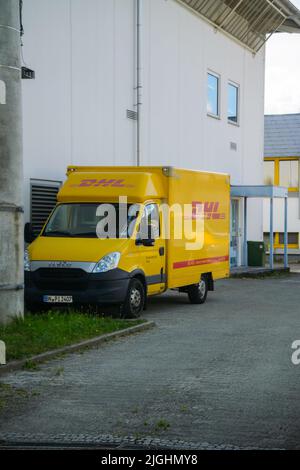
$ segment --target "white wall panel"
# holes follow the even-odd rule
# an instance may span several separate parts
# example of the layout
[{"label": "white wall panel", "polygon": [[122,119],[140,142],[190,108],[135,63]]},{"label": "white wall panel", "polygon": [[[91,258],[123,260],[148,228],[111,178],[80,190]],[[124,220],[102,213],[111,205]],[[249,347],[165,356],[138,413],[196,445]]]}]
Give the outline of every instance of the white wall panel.
[{"label": "white wall panel", "polygon": [[[36,72],[36,79],[23,82],[25,186],[29,186],[29,178],[63,180],[67,164],[134,164],[136,157],[135,122],[127,119],[125,109],[135,109],[135,0],[24,0],[24,59]],[[262,184],[264,76],[264,50],[254,57],[250,52],[220,33],[174,0],[143,0],[143,143],[142,164],[162,164],[230,173],[233,184]],[[221,75],[221,115],[219,121],[206,115],[207,74],[209,68]],[[228,79],[240,84],[240,126],[229,125],[227,121],[227,87]],[[253,239],[261,239],[261,202],[255,201],[250,203],[249,232]],[[236,151],[230,148],[230,142],[236,143]]]}]

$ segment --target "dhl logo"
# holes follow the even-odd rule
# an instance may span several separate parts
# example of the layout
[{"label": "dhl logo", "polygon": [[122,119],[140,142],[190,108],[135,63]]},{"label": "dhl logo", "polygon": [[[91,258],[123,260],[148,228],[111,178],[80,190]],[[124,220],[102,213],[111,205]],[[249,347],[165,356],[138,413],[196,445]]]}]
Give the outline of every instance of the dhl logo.
[{"label": "dhl logo", "polygon": [[218,202],[214,202],[206,201],[208,202],[193,201],[192,204],[192,219],[194,220],[198,218],[203,218],[206,220],[224,220],[226,217],[225,213],[223,213],[219,211],[220,207],[220,203]]},{"label": "dhl logo", "polygon": [[109,187],[118,188],[133,187],[133,185],[127,185],[124,179],[115,180],[117,179],[103,179],[99,180],[95,179],[83,179],[79,184],[75,185],[72,186],[75,187]]}]

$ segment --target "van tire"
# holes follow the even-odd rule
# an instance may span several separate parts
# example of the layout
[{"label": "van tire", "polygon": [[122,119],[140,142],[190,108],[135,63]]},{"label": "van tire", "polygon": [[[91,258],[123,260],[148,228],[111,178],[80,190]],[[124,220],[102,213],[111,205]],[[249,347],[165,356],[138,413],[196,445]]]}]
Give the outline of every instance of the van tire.
[{"label": "van tire", "polygon": [[195,285],[189,286],[187,291],[190,302],[190,303],[195,304],[201,304],[205,303],[207,297],[208,289],[208,282],[206,277],[202,277],[199,283]]},{"label": "van tire", "polygon": [[135,318],[139,318],[144,308],[145,302],[145,289],[141,281],[136,278],[132,278],[129,285],[126,299],[124,303],[121,307],[121,317],[126,319]]}]

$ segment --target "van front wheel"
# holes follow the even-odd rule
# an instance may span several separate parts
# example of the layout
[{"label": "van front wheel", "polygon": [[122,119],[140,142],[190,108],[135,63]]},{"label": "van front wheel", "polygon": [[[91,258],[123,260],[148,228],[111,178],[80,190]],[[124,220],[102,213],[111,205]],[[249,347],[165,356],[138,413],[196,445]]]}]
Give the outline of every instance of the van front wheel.
[{"label": "van front wheel", "polygon": [[205,303],[207,297],[208,289],[208,284],[207,280],[204,276],[200,281],[199,284],[195,285],[189,286],[188,291],[187,290],[189,299],[192,304],[201,304]]},{"label": "van front wheel", "polygon": [[138,318],[143,310],[145,301],[145,290],[143,284],[137,279],[135,278],[130,281],[129,285],[126,299],[124,303],[121,308],[121,318]]}]

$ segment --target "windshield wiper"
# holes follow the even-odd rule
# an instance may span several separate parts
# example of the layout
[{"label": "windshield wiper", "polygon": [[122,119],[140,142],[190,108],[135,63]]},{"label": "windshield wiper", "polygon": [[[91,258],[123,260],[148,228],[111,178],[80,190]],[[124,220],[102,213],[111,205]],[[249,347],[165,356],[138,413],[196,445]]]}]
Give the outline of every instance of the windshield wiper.
[{"label": "windshield wiper", "polygon": [[75,237],[82,238],[97,238],[97,234],[96,231],[92,231],[94,232],[88,232],[74,233],[73,232],[72,237],[77,238]]},{"label": "windshield wiper", "polygon": [[69,232],[65,231],[61,231],[57,230],[55,231],[49,231],[44,234],[44,236],[49,236],[66,237],[73,237],[73,235]]}]

